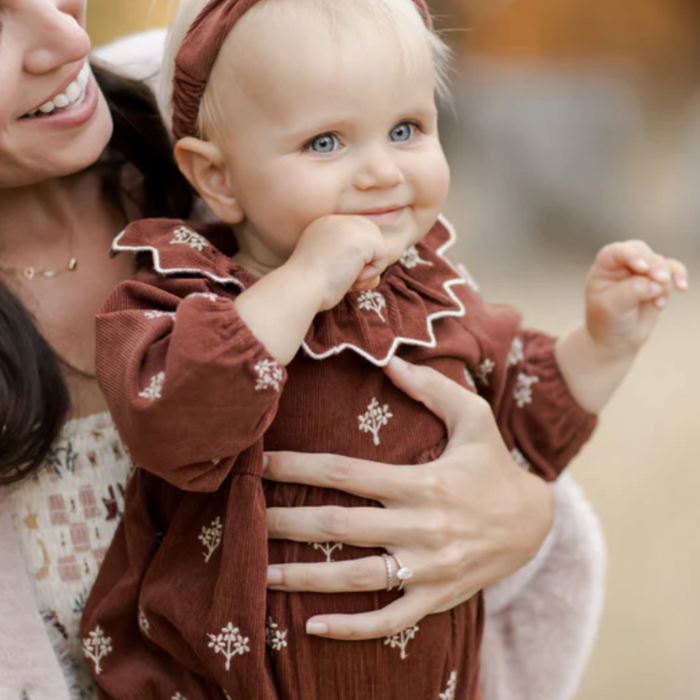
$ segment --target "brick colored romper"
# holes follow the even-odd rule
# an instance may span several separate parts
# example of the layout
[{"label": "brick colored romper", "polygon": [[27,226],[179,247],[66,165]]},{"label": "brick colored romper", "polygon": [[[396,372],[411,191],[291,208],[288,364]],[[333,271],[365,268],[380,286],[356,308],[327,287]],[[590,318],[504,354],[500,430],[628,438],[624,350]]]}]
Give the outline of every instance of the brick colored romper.
[{"label": "brick colored romper", "polygon": [[279,366],[236,314],[233,299],[256,280],[208,240],[181,221],[153,220],[133,224],[115,240],[114,250],[148,253],[135,279],[119,285],[98,316],[98,371],[118,429],[138,466],[127,487],[125,515],[87,604],[82,625],[83,647],[104,699],[191,700],[228,697],[238,700],[477,700],[483,606],[481,594],[450,611],[427,617],[393,638],[359,642],[330,641],[305,635],[305,620],[318,613],[373,611],[395,600],[399,593],[295,594],[266,591],[267,563],[353,559],[380,552],[331,543],[267,542],[265,506],[375,506],[379,504],[340,492],[305,486],[267,483],[261,479],[263,449],[332,453],[396,464],[423,463],[438,458],[446,444],[446,428],[433,414],[394,387],[381,369],[395,351],[408,362],[430,365],[462,385],[478,390],[491,404],[506,443],[543,478],[554,479],[590,436],[596,419],[575,405],[553,358],[553,339],[521,329],[519,313],[508,307],[485,305],[466,271],[462,274],[442,255],[455,238],[443,221],[384,274],[377,291],[347,296],[336,309],[317,316],[298,355],[286,369]]}]

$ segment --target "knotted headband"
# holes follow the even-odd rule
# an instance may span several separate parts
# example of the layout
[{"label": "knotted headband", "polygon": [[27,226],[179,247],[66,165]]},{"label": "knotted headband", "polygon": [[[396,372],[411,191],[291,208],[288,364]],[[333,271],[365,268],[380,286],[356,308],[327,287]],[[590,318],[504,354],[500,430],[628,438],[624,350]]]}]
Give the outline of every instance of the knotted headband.
[{"label": "knotted headband", "polygon": [[[225,41],[233,27],[243,14],[259,0],[211,0],[202,11],[190,27],[176,55],[172,101],[173,112],[172,127],[174,136],[176,140],[189,136],[197,136],[197,121],[202,98],[216,59]],[[425,0],[413,0],[417,7],[427,26],[431,26],[430,14]],[[336,0],[340,2],[350,2],[353,0]]]}]

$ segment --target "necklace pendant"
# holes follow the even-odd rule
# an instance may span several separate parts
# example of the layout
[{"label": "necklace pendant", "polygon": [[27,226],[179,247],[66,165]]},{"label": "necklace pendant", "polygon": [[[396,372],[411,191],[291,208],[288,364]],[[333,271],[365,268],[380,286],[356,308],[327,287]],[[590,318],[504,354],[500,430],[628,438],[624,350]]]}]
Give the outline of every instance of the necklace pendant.
[{"label": "necklace pendant", "polygon": [[71,258],[68,265],[68,271],[72,271],[76,270],[78,266],[78,262],[76,258]]},{"label": "necklace pendant", "polygon": [[36,269],[32,267],[27,267],[23,269],[22,273],[25,278],[29,280],[33,280],[36,274]]}]

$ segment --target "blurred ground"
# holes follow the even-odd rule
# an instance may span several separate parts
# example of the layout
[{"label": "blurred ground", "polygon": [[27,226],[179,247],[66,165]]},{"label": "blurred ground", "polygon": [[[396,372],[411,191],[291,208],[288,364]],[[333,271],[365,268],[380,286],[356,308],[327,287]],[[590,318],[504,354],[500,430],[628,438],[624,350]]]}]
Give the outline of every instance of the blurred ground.
[{"label": "blurred ground", "polygon": [[[454,109],[444,111],[443,138],[453,170],[453,187],[447,213],[461,236],[457,257],[469,267],[489,300],[512,303],[523,311],[528,324],[557,334],[581,318],[583,278],[596,250],[611,239],[645,238],[663,253],[683,259],[691,270],[691,291],[672,299],[656,334],[604,415],[595,437],[573,469],[602,518],[609,546],[609,575],[606,605],[599,641],[578,700],[700,699],[700,666],[695,657],[700,644],[700,472],[700,363],[696,360],[700,339],[700,85],[697,76],[698,4],[690,0],[435,0],[434,6],[443,16],[442,27],[473,27],[450,35],[458,53]],[[167,0],[90,0],[90,30],[96,42],[161,24],[167,18]]]},{"label": "blurred ground", "polygon": [[[631,374],[604,413],[596,435],[572,468],[603,521],[609,552],[609,570],[606,603],[599,640],[577,700],[676,698],[686,700],[700,697],[700,667],[695,656],[700,645],[700,556],[698,498],[700,491],[700,366],[696,360],[700,336],[700,258],[688,260],[696,285],[684,296],[673,299],[652,341],[641,354]],[[542,248],[523,254],[492,256],[470,252],[469,215],[455,199],[448,213],[461,234],[459,257],[471,269],[489,300],[516,304],[524,313],[528,325],[556,333],[564,331],[581,316],[583,280],[591,258],[585,253],[562,255]]]}]

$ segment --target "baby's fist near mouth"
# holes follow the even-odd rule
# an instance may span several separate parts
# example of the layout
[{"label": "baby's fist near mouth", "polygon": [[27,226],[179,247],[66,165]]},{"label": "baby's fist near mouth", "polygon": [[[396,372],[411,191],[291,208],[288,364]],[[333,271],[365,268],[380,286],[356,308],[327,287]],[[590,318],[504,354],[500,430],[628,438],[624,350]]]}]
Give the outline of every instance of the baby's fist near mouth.
[{"label": "baby's fist near mouth", "polygon": [[672,288],[682,293],[688,289],[688,273],[684,265],[679,261],[656,254],[645,242],[634,240],[609,244],[599,252],[586,280],[586,325],[591,338],[598,344],[605,347],[613,354],[622,356],[637,351],[648,339],[653,331],[661,310],[666,306]]}]

